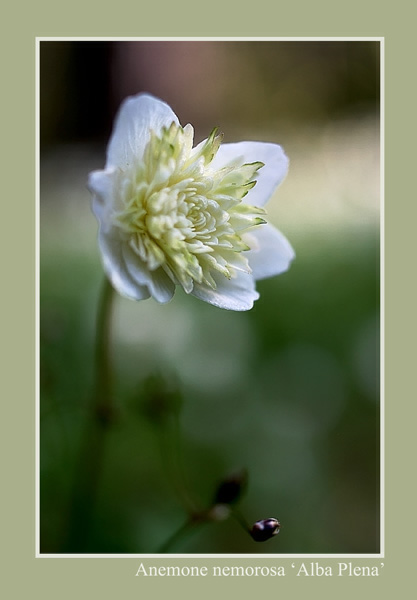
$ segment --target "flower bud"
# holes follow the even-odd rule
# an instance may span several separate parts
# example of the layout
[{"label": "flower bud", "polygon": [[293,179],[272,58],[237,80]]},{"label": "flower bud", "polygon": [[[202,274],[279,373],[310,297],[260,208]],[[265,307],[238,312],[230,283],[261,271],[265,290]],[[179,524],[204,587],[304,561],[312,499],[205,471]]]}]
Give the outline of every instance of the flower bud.
[{"label": "flower bud", "polygon": [[216,491],[214,502],[214,504],[224,504],[229,505],[235,503],[240,499],[246,488],[247,482],[247,474],[246,470],[242,470],[242,471],[223,480],[219,485]]},{"label": "flower bud", "polygon": [[273,518],[266,519],[255,522],[250,533],[253,539],[258,542],[263,542],[278,534],[280,530],[280,523],[277,519]]}]

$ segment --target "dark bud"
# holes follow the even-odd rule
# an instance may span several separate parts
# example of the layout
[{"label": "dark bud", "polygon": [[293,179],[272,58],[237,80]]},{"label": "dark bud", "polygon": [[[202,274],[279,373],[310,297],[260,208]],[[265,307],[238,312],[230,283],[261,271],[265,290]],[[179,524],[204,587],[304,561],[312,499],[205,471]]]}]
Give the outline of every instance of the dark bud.
[{"label": "dark bud", "polygon": [[219,485],[216,492],[214,500],[214,504],[224,504],[228,505],[236,503],[240,499],[246,488],[247,484],[247,474],[246,470],[242,470],[242,471],[223,480]]},{"label": "dark bud", "polygon": [[270,518],[258,521],[254,524],[250,533],[253,539],[258,542],[263,542],[278,534],[280,530],[280,523],[277,519],[273,518]]}]

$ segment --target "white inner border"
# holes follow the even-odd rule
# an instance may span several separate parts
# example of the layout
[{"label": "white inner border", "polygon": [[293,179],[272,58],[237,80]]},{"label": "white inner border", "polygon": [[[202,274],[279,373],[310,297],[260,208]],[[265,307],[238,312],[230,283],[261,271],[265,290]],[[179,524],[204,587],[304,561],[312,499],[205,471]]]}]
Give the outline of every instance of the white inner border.
[{"label": "white inner border", "polygon": [[[36,203],[35,218],[36,236],[35,259],[35,269],[36,283],[35,287],[36,361],[36,379],[35,436],[36,441],[35,454],[35,491],[36,495],[35,506],[35,554],[36,558],[155,558],[166,559],[187,558],[190,562],[199,558],[237,558],[243,560],[247,558],[331,558],[377,558],[385,556],[385,398],[384,371],[385,366],[384,345],[385,334],[384,325],[385,308],[384,295],[385,284],[384,273],[385,264],[384,249],[384,172],[385,140],[384,136],[385,108],[384,96],[385,92],[385,54],[384,37],[233,37],[36,37],[35,65],[35,121],[36,125],[35,138],[36,171],[35,178],[35,199]],[[40,275],[39,243],[40,239],[40,65],[40,45],[42,41],[189,41],[275,41],[279,42],[304,41],[376,41],[380,43],[380,279],[380,299],[381,303],[380,324],[380,529],[380,553],[372,554],[241,554],[50,554],[40,553],[40,401],[40,361],[39,357],[40,323],[40,297],[39,293]]]}]

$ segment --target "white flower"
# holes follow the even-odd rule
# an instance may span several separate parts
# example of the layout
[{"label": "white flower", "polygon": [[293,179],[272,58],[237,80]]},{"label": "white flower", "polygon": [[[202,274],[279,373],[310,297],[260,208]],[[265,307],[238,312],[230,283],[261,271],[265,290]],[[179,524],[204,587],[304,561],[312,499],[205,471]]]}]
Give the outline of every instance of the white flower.
[{"label": "white flower", "polygon": [[105,270],[115,289],[124,296],[138,301],[153,296],[160,303],[169,302],[178,284],[187,292],[222,309],[249,310],[259,295],[255,288],[255,281],[287,271],[294,254],[289,242],[278,230],[266,223],[264,206],[287,172],[288,160],[280,146],[271,143],[245,142],[221,145],[221,137],[215,128],[208,138],[193,148],[193,129],[191,125],[181,126],[176,115],[167,104],[147,94],[140,94],[125,100],[120,109],[108,147],[105,170],[90,173],[89,187],[93,194],[93,210],[99,222],[99,243]]}]

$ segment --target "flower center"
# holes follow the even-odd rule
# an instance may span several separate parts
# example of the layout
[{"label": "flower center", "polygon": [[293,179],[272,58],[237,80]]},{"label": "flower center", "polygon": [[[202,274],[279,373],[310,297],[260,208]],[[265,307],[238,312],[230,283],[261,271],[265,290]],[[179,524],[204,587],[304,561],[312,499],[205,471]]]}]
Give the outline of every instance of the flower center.
[{"label": "flower center", "polygon": [[206,141],[193,148],[193,129],[190,124],[183,128],[174,123],[168,128],[163,128],[160,137],[152,132],[141,162],[124,175],[119,202],[119,209],[114,216],[114,223],[135,252],[151,271],[161,267],[175,283],[179,283],[188,293],[192,291],[194,282],[203,283],[215,289],[216,285],[213,275],[218,272],[230,279],[238,271],[250,272],[248,262],[242,252],[250,249],[240,236],[250,228],[266,221],[258,215],[266,214],[263,209],[243,203],[242,199],[255,184],[256,174],[264,163],[232,164],[214,171],[210,166],[220,146],[222,137],[215,127]]}]

